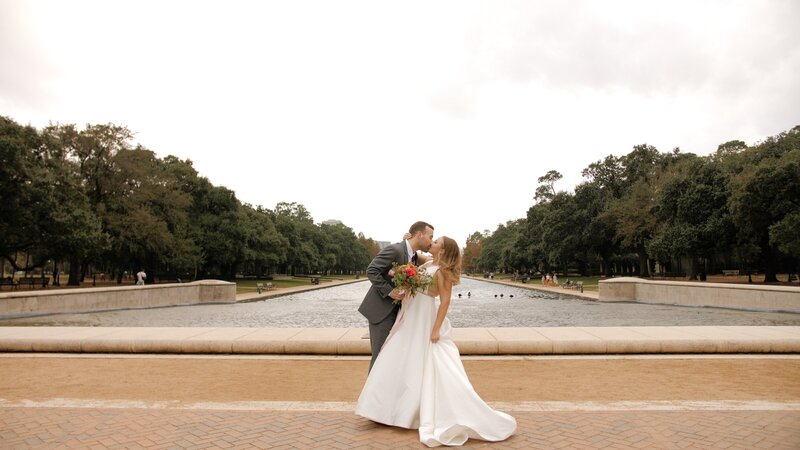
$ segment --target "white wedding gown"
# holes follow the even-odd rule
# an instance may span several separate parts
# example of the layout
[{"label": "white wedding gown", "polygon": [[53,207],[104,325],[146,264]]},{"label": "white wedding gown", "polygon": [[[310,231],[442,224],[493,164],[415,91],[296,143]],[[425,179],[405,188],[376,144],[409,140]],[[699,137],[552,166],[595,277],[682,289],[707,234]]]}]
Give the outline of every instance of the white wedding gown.
[{"label": "white wedding gown", "polygon": [[[516,420],[508,414],[491,409],[474,390],[466,374],[457,348],[452,339],[452,327],[446,317],[440,330],[440,341],[431,343],[430,336],[437,313],[437,299],[419,292],[415,297],[404,301],[395,323],[367,379],[356,406],[356,414],[383,424],[419,430],[420,441],[430,447],[442,445],[462,445],[470,438],[492,441],[505,440],[516,431]],[[438,270],[436,266],[422,266],[432,275]]]}]

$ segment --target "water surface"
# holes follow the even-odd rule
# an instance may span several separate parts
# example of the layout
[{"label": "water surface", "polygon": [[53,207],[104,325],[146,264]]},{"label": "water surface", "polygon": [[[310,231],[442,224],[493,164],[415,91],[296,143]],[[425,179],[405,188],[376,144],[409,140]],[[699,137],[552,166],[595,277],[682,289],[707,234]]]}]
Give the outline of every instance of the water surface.
[{"label": "water surface", "polygon": [[[740,311],[727,309],[626,303],[602,303],[469,279],[465,279],[455,288],[449,316],[454,327],[543,327],[566,326],[654,326],[723,325],[800,325],[800,314]],[[366,319],[358,313],[357,309],[369,286],[368,281],[356,283],[249,303],[217,305],[187,306],[74,314],[64,314],[5,320],[0,320],[0,325],[174,327],[335,327],[367,327]]]}]

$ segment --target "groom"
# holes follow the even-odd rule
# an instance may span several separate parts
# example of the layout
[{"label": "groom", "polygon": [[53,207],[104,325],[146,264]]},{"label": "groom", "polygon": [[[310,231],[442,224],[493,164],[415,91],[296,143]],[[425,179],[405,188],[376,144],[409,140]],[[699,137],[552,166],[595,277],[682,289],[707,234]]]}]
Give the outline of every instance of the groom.
[{"label": "groom", "polygon": [[384,247],[374,258],[367,269],[367,276],[372,284],[358,310],[363,315],[368,319],[371,344],[372,358],[370,364],[371,369],[396,319],[400,305],[392,303],[395,299],[400,301],[403,297],[393,285],[392,280],[388,273],[394,263],[401,265],[410,262],[416,264],[417,260],[416,252],[420,250],[426,252],[431,248],[433,237],[433,226],[425,222],[420,221],[413,224],[409,229],[410,239]]}]

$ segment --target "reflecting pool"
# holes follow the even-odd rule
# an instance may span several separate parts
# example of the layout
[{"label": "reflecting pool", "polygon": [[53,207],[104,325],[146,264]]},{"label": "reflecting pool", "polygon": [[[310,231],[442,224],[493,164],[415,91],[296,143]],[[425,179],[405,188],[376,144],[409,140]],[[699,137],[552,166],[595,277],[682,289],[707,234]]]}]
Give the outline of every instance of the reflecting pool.
[{"label": "reflecting pool", "polygon": [[[464,279],[455,289],[449,317],[455,327],[540,327],[563,326],[655,326],[722,325],[800,325],[800,314],[740,311],[716,308],[706,308],[628,303],[602,303],[469,279]],[[365,281],[351,284],[248,303],[217,305],[187,306],[74,314],[67,314],[0,320],[0,325],[9,326],[120,326],[143,327],[320,327],[367,327],[367,321],[356,311],[370,284]]]}]

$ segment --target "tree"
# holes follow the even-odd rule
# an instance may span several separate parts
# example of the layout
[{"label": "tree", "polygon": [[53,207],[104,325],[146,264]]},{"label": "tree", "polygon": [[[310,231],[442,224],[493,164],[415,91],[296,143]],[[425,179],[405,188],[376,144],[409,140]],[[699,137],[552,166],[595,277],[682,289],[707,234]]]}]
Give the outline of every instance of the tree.
[{"label": "tree", "polygon": [[734,155],[731,166],[735,174],[731,179],[731,194],[729,206],[741,240],[754,244],[760,249],[762,265],[765,275],[765,282],[775,282],[778,263],[782,255],[780,248],[792,249],[791,240],[796,242],[800,232],[792,226],[800,209],[800,139],[800,125],[789,131],[770,138],[756,146]]},{"label": "tree", "polygon": [[639,275],[645,277],[650,276],[650,268],[645,243],[654,233],[656,226],[656,221],[653,214],[654,200],[654,194],[651,186],[643,180],[636,182],[622,199],[616,201],[611,205],[606,213],[605,219],[612,221],[616,232],[616,238],[620,240],[622,246],[637,254],[639,262]]},{"label": "tree", "polygon": [[[575,188],[576,221],[581,224],[574,232],[579,236],[578,247],[586,250],[587,256],[587,261],[593,259],[601,266],[599,271],[608,276],[612,276],[612,257],[619,252],[619,241],[616,237],[614,228],[605,213],[614,200],[614,189],[604,187],[602,183],[593,181],[582,183]],[[583,275],[590,275],[586,271]]]},{"label": "tree", "polygon": [[588,179],[588,182],[593,184],[612,198],[621,198],[625,189],[625,177],[623,164],[621,158],[614,157],[613,155],[608,155],[604,160],[592,163],[581,172],[582,176]]},{"label": "tree", "polygon": [[769,227],[769,236],[770,242],[774,244],[780,251],[795,258],[795,260],[800,260],[800,212],[795,212],[787,214],[784,218]]},{"label": "tree", "polygon": [[658,253],[660,261],[668,263],[671,259],[686,256],[691,260],[689,279],[695,280],[700,269],[698,264],[701,259],[706,261],[718,252],[733,245],[734,228],[727,206],[729,194],[726,176],[715,159],[698,157],[692,154],[686,154],[672,159],[668,166],[657,175],[657,196],[654,211],[659,223],[652,239],[647,245],[648,252],[652,254]]},{"label": "tree", "polygon": [[283,270],[294,275],[299,270],[304,273],[320,268],[323,264],[320,253],[323,236],[314,224],[312,219],[306,208],[302,204],[281,202],[276,205],[275,212],[276,225],[278,230],[289,242],[289,249]]},{"label": "tree", "polygon": [[234,192],[224,187],[213,186],[204,178],[201,188],[196,191],[194,197],[195,219],[198,225],[196,241],[202,249],[203,270],[203,276],[217,275],[231,279],[235,276],[240,264],[245,260],[245,251],[247,239],[247,231],[242,221],[241,206]]},{"label": "tree", "polygon": [[245,240],[245,244],[242,250],[242,258],[236,270],[261,276],[271,274],[281,261],[285,259],[288,251],[288,240],[279,234],[271,216],[271,211],[260,208],[254,208],[248,204],[244,204],[239,208],[238,215],[240,219]]},{"label": "tree", "polygon": [[380,249],[379,245],[371,238],[366,238],[363,232],[358,232],[358,239],[361,244],[367,252],[370,261],[379,253]]},{"label": "tree", "polygon": [[659,164],[664,160],[664,156],[654,147],[646,144],[641,144],[633,147],[633,151],[622,157],[620,161],[623,169],[623,177],[625,181],[625,188],[629,190],[636,182],[641,181],[648,183],[652,180]]},{"label": "tree", "polygon": [[547,257],[548,266],[567,271],[569,263],[576,262],[580,271],[585,273],[586,259],[586,248],[583,243],[581,230],[586,227],[585,216],[578,208],[574,195],[562,192],[552,198],[541,219],[541,237]]},{"label": "tree", "polygon": [[739,140],[733,140],[719,145],[715,156],[719,157],[739,153],[747,149],[747,145],[743,141]]},{"label": "tree", "polygon": [[462,267],[465,272],[473,272],[478,270],[477,262],[481,255],[483,235],[479,232],[476,231],[467,238],[465,247],[463,251],[462,262]]},{"label": "tree", "polygon": [[532,205],[528,210],[526,217],[524,234],[527,245],[528,257],[530,264],[530,268],[546,272],[550,270],[549,256],[547,252],[547,244],[543,237],[544,233],[544,222],[550,207],[550,203],[540,203]]},{"label": "tree", "polygon": [[[76,166],[68,157],[61,142],[49,132],[40,133],[31,127],[21,127],[9,118],[0,116],[0,190],[5,195],[0,203],[0,255],[11,263],[13,269],[27,271],[44,265],[51,259],[71,258],[80,259],[103,250],[107,243],[106,236],[101,232],[99,218],[92,210],[81,188],[81,180],[77,173]],[[19,252],[27,254],[26,265],[20,266],[14,256]]]},{"label": "tree", "polygon": [[44,178],[47,174],[47,168],[42,159],[36,156],[42,144],[42,140],[38,132],[32,127],[23,127],[7,117],[0,116],[0,192],[2,196],[0,203],[0,253],[12,266],[16,270],[30,270],[30,266],[20,267],[15,256],[19,252],[37,252],[43,250],[44,243],[41,238],[42,233],[41,226],[47,214],[47,208],[40,206],[52,196],[51,184]]},{"label": "tree", "polygon": [[542,202],[551,200],[556,194],[555,183],[564,177],[556,170],[550,170],[544,175],[538,178],[539,185],[536,190],[534,198],[538,201]]},{"label": "tree", "polygon": [[325,269],[331,269],[341,273],[362,270],[369,264],[371,259],[366,249],[350,227],[348,227],[343,224],[332,224],[334,225],[321,224],[320,228],[323,234],[327,236],[327,240],[329,248],[332,252],[333,257],[333,264],[327,266]]},{"label": "tree", "polygon": [[476,262],[478,267],[482,270],[487,271],[511,271],[515,269],[518,262],[515,247],[525,226],[525,219],[519,219],[514,221],[508,221],[505,225],[500,224],[494,233],[482,240],[481,253]]}]

